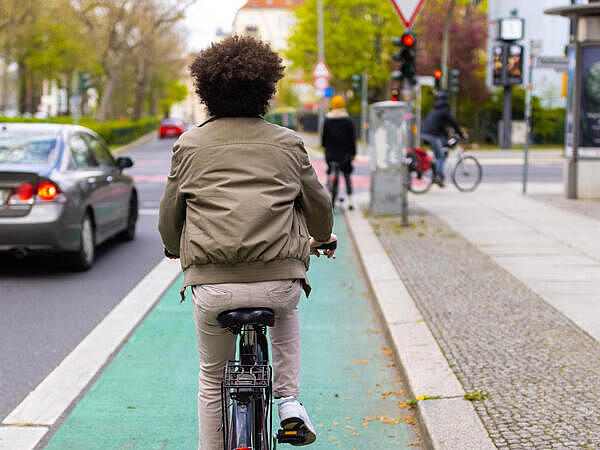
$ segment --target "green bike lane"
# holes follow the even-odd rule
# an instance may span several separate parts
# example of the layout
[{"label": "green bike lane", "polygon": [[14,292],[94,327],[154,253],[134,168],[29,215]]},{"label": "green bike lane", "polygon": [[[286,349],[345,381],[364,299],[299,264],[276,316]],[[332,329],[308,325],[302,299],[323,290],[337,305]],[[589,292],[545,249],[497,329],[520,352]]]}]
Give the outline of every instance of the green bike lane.
[{"label": "green bike lane", "polygon": [[[334,260],[313,257],[309,274],[313,290],[308,300],[304,296],[299,304],[302,339],[301,401],[305,404],[319,434],[311,449],[347,448],[352,449],[395,449],[420,447],[412,410],[407,403],[398,370],[393,363],[390,349],[368,289],[357,255],[342,216],[336,215],[335,232],[339,235],[340,247]],[[180,305],[178,292],[180,280],[176,280],[75,407],[47,444],[46,449],[197,449],[198,430],[196,405],[198,361],[191,295]],[[274,429],[278,425],[275,412]]]}]

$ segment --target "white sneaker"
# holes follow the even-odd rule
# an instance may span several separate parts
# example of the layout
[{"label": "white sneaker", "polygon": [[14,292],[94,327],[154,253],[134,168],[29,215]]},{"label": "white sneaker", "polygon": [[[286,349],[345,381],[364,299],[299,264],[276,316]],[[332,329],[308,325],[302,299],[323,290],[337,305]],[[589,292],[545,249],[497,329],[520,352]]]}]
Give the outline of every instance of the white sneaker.
[{"label": "white sneaker", "polygon": [[281,425],[284,430],[301,430],[305,432],[306,437],[303,442],[291,444],[298,446],[312,444],[316,439],[316,435],[314,427],[308,416],[304,406],[293,397],[286,397],[279,400],[278,409]]}]

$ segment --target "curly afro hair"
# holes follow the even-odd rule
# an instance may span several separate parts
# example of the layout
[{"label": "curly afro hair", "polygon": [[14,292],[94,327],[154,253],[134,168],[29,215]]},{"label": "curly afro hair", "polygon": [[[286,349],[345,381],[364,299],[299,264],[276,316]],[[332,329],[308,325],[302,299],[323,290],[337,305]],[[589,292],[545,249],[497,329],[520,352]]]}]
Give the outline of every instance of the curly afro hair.
[{"label": "curly afro hair", "polygon": [[198,54],[190,66],[191,74],[194,81],[195,90],[211,115],[217,117],[258,117],[266,113],[271,97],[275,94],[277,82],[283,77],[284,68],[281,57],[267,44],[252,37],[234,35],[212,45]]}]

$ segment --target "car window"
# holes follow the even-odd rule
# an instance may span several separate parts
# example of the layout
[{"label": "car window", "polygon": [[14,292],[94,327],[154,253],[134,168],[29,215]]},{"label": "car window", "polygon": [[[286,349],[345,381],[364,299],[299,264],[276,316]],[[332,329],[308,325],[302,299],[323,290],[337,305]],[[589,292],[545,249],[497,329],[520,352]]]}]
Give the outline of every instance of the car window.
[{"label": "car window", "polygon": [[102,167],[116,167],[116,163],[109,150],[101,140],[94,136],[89,134],[85,135],[89,143],[91,149],[96,159]]},{"label": "car window", "polygon": [[26,132],[14,131],[4,132],[0,134],[0,163],[19,164],[27,165],[48,164],[56,147],[56,133],[36,133],[29,130]]},{"label": "car window", "polygon": [[88,144],[81,134],[77,133],[70,138],[70,147],[73,164],[76,169],[95,167],[99,164],[88,146]]}]

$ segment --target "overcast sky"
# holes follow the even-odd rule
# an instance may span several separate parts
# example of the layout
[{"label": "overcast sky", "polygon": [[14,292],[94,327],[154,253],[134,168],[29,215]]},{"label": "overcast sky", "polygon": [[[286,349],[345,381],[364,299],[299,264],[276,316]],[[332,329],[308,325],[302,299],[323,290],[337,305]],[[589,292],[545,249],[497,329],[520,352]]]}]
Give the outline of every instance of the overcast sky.
[{"label": "overcast sky", "polygon": [[211,43],[215,36],[216,29],[220,27],[226,32],[231,31],[233,19],[237,10],[248,0],[197,0],[195,4],[188,8],[187,12],[187,17],[184,24],[188,32],[188,49],[192,51],[196,51],[206,47]]}]

